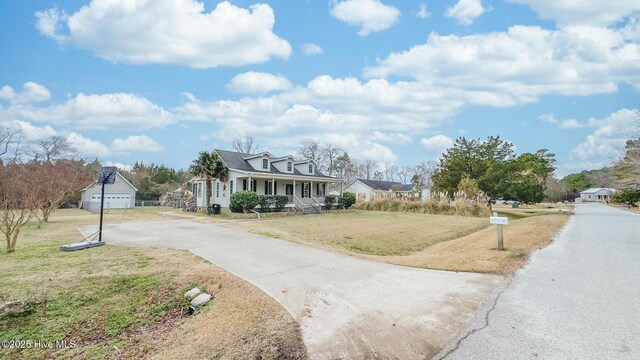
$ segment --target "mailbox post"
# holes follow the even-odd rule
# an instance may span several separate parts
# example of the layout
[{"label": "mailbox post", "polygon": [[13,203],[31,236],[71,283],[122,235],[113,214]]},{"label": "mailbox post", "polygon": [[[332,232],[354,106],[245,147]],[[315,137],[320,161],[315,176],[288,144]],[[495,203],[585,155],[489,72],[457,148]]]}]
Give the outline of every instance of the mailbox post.
[{"label": "mailbox post", "polygon": [[508,217],[499,217],[497,213],[498,212],[494,212],[492,217],[490,217],[490,224],[496,224],[497,226],[498,239],[497,240],[497,249],[500,250],[504,250],[503,235],[503,225],[507,225],[508,223]]}]

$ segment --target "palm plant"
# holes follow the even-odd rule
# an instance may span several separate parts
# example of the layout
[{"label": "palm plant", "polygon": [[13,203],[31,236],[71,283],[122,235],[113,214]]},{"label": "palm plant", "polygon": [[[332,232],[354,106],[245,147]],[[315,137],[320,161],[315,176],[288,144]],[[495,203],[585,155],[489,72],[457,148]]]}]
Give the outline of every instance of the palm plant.
[{"label": "palm plant", "polygon": [[227,169],[222,160],[216,152],[201,151],[196,159],[193,160],[189,168],[189,172],[193,175],[200,177],[207,180],[205,192],[206,205],[209,206],[210,199],[209,194],[211,193],[212,187],[210,180],[215,179],[219,179],[224,182],[227,177]]}]

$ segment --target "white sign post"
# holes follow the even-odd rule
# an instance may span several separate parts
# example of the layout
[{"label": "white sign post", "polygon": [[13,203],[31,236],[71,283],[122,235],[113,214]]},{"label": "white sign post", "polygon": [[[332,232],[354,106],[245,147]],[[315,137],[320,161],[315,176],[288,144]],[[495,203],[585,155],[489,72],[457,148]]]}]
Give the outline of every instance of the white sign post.
[{"label": "white sign post", "polygon": [[490,217],[490,224],[495,224],[497,225],[498,235],[497,246],[498,250],[504,250],[503,241],[503,225],[507,225],[508,223],[508,217],[501,217],[497,216],[497,212],[494,212],[492,217]]}]

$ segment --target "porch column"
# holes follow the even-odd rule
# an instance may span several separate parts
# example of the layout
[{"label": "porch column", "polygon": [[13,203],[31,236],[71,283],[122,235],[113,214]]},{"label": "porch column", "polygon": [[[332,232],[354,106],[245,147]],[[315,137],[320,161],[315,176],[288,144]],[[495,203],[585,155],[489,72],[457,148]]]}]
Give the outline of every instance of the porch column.
[{"label": "porch column", "polygon": [[296,181],[294,178],[293,183],[293,196],[297,196],[295,195],[296,193]]},{"label": "porch column", "polygon": [[252,178],[253,177],[249,176],[248,181],[249,181],[249,185],[248,187],[249,191],[256,191],[253,188],[253,183]]},{"label": "porch column", "polygon": [[272,184],[271,194],[269,195],[274,195],[275,191],[276,193],[275,186],[275,180],[276,179],[272,178],[271,186]]},{"label": "porch column", "polygon": [[342,180],[340,183],[340,197],[344,196],[343,195],[343,187],[344,183]]},{"label": "porch column", "polygon": [[[313,195],[314,184],[313,181],[311,181],[310,186],[310,191],[309,196],[312,197]],[[317,197],[317,194],[316,195]]]}]

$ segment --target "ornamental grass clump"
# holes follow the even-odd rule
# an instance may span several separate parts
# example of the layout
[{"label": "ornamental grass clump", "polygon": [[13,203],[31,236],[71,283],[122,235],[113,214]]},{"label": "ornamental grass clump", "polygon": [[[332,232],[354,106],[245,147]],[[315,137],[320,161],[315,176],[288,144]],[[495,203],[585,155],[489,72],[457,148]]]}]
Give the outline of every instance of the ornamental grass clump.
[{"label": "ornamental grass clump", "polygon": [[359,210],[382,211],[405,212],[473,217],[481,217],[490,216],[491,212],[488,206],[488,197],[483,193],[479,193],[474,196],[469,196],[463,191],[459,191],[453,194],[453,198],[446,193],[442,192],[435,192],[431,194],[431,198],[427,200],[420,200],[404,198],[393,198],[377,199],[366,201],[360,201],[355,204],[354,208]]}]

